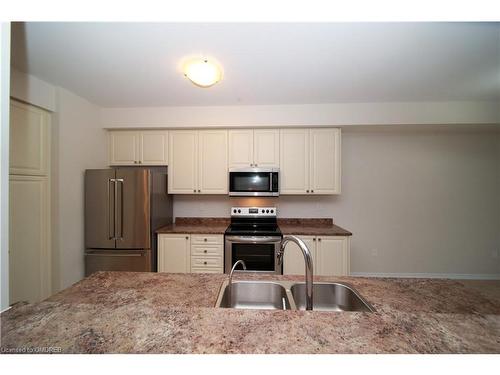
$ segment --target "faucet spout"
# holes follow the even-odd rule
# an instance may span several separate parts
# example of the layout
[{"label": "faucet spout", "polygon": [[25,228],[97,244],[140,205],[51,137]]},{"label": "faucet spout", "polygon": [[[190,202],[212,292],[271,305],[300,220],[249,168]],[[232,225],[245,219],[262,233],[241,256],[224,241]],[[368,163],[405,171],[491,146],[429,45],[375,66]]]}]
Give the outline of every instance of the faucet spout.
[{"label": "faucet spout", "polygon": [[305,273],[306,295],[306,310],[313,310],[313,263],[311,253],[306,244],[299,238],[295,236],[284,236],[281,242],[280,250],[278,252],[277,257],[278,263],[280,266],[283,260],[284,252],[286,246],[289,242],[293,242],[297,244],[301,250],[303,254],[305,263]]},{"label": "faucet spout", "polygon": [[245,271],[247,268],[245,262],[242,260],[238,260],[238,261],[234,263],[229,275],[228,286],[229,305],[231,306],[232,304],[232,282],[233,274],[236,268],[240,263]]}]

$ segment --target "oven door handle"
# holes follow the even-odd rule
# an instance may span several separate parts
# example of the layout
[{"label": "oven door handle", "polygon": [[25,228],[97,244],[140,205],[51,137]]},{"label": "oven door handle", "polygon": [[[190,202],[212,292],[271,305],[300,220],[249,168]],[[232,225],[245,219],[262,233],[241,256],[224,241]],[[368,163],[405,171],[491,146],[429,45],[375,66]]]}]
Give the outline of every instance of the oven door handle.
[{"label": "oven door handle", "polygon": [[224,240],[235,243],[277,243],[281,242],[281,237],[271,237],[251,236],[226,236]]}]

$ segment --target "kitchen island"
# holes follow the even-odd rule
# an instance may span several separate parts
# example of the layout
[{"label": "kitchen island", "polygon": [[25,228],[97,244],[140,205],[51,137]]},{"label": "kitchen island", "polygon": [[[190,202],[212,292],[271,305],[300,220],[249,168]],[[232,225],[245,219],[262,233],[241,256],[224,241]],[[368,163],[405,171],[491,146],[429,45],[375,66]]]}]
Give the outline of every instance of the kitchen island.
[{"label": "kitchen island", "polygon": [[[53,352],[72,353],[500,353],[500,295],[486,294],[459,281],[430,279],[401,279],[346,277],[315,277],[315,281],[338,281],[350,284],[377,310],[372,313],[358,312],[283,311],[226,309],[214,307],[220,287],[226,276],[222,274],[187,274],[108,272],[98,272],[37,304],[18,304],[1,314],[1,353],[26,351],[35,348],[56,348]],[[271,279],[304,281],[299,276],[260,276],[244,274],[234,279]]]}]

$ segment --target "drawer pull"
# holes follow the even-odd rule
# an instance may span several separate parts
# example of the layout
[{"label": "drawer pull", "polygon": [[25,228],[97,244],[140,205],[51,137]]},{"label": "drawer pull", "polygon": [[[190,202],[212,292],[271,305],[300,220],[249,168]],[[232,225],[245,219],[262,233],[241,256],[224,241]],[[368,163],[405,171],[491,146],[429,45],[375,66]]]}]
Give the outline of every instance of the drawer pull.
[{"label": "drawer pull", "polygon": [[204,238],[204,241],[207,242],[207,238]]},{"label": "drawer pull", "polygon": [[204,250],[204,253],[207,253],[207,250]]},{"label": "drawer pull", "polygon": [[207,265],[207,263],[208,262],[204,261],[204,265]]}]

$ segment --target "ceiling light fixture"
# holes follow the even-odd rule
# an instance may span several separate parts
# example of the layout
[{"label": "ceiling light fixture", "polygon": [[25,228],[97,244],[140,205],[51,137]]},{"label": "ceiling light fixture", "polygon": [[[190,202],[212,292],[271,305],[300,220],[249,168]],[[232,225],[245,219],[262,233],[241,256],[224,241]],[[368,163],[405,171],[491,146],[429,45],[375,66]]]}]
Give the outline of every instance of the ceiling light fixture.
[{"label": "ceiling light fixture", "polygon": [[184,67],[184,75],[192,81],[196,85],[200,87],[206,88],[211,86],[219,82],[222,78],[222,72],[220,67],[215,63],[205,58],[201,59],[194,59],[187,62]]}]

